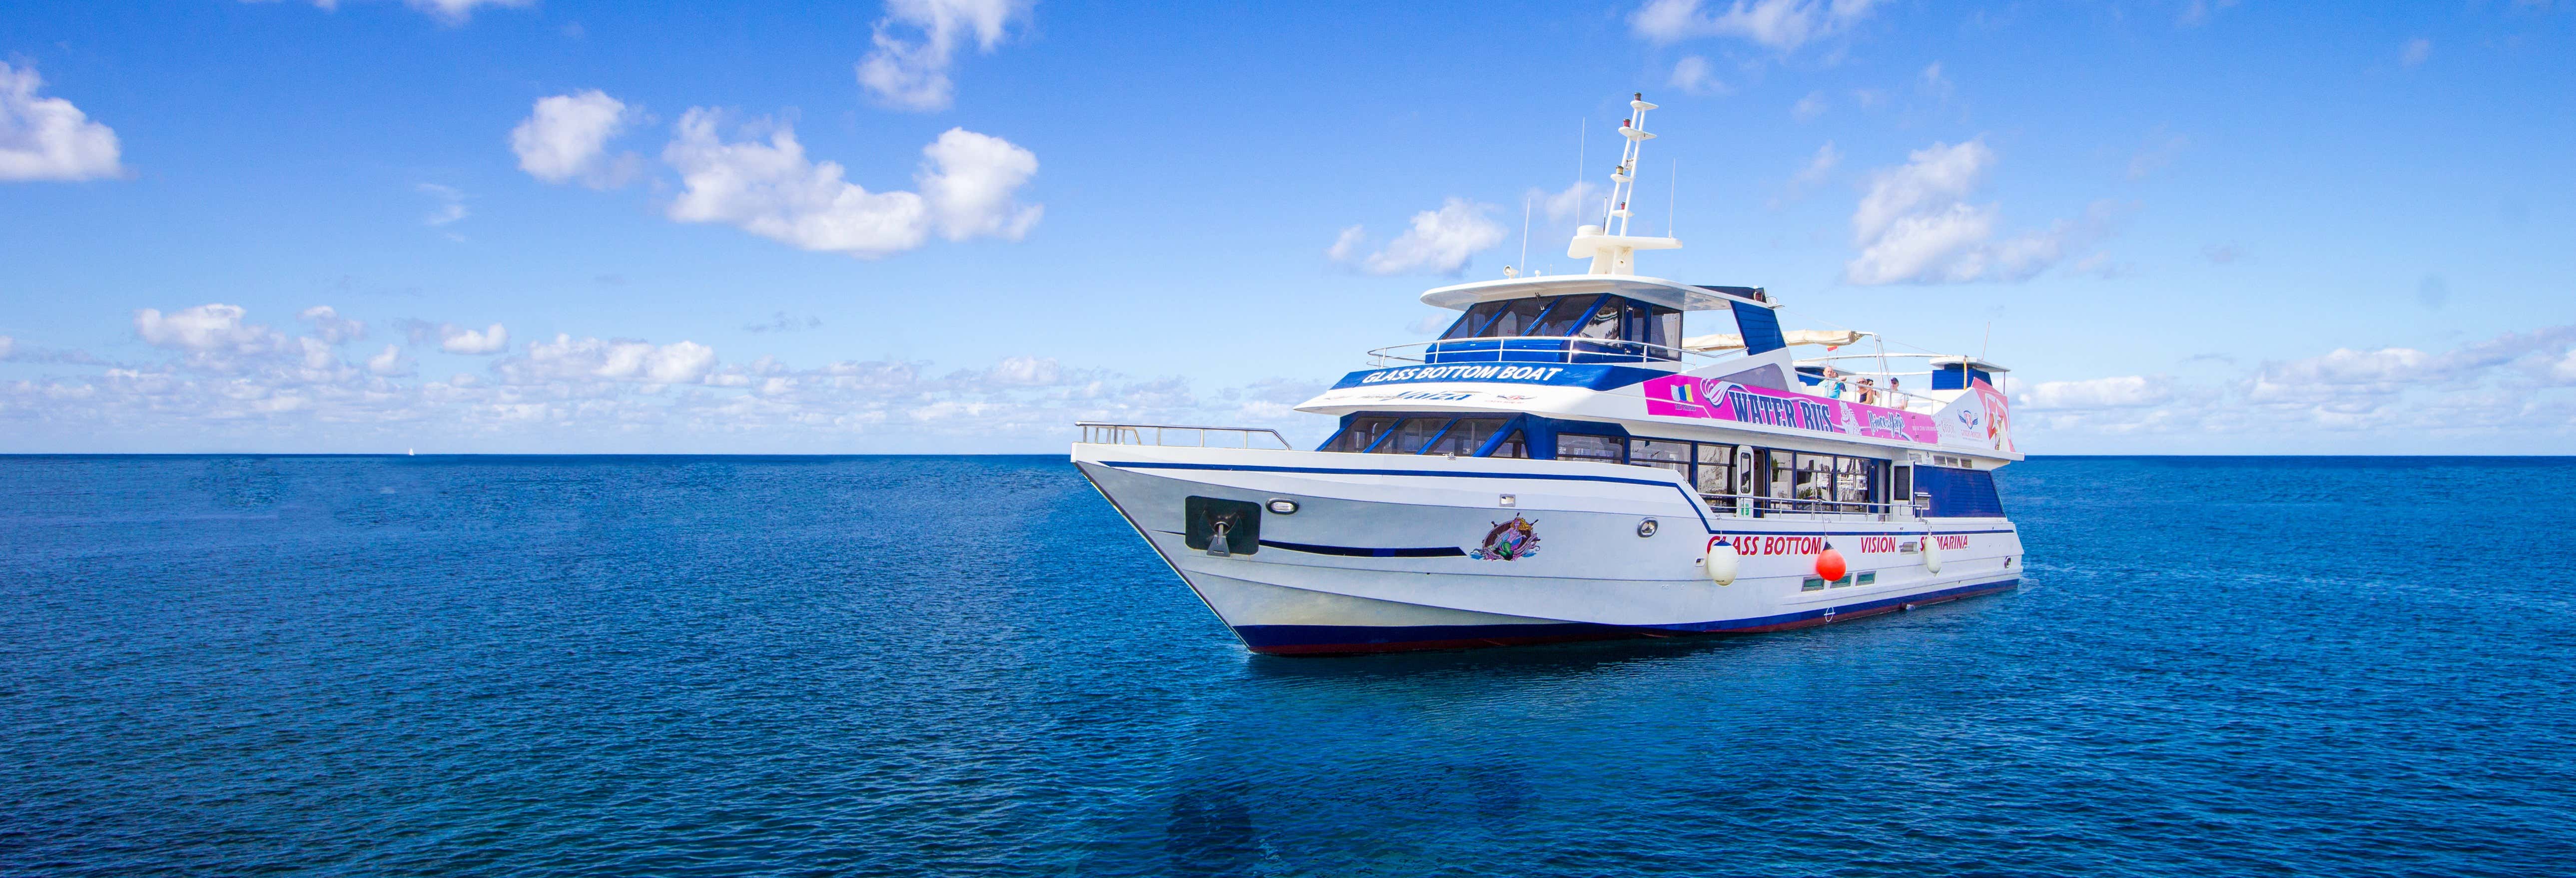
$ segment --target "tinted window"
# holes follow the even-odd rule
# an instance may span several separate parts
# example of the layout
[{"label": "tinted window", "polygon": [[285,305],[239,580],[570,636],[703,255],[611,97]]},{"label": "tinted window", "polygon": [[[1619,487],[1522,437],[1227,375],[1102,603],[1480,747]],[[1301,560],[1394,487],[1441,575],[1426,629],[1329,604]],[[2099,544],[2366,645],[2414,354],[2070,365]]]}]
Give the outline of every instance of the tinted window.
[{"label": "tinted window", "polygon": [[1443,434],[1424,449],[1425,454],[1454,454],[1460,456],[1473,456],[1508,420],[1504,418],[1460,418]]},{"label": "tinted window", "polygon": [[1558,459],[1578,459],[1615,462],[1620,460],[1623,443],[1618,439],[1607,436],[1569,433],[1558,435]]},{"label": "tinted window", "polygon": [[1629,464],[1660,467],[1682,474],[1687,481],[1691,472],[1692,454],[1692,443],[1681,441],[1638,439],[1631,439],[1629,446]]},{"label": "tinted window", "polygon": [[1374,449],[1375,453],[1416,454],[1453,419],[1444,417],[1417,417],[1406,419],[1391,431],[1391,435]]},{"label": "tinted window", "polygon": [[1486,302],[1473,305],[1440,337],[1443,339],[1474,337],[1508,302]]},{"label": "tinted window", "polygon": [[1574,331],[1577,337],[1596,339],[1619,339],[1627,301],[1616,297],[1606,297],[1597,309],[1583,320],[1582,325]]},{"label": "tinted window", "polygon": [[1585,319],[1592,305],[1607,297],[1597,296],[1567,297],[1560,300],[1558,306],[1549,312],[1539,326],[1523,334],[1537,336],[1564,336],[1575,330]]},{"label": "tinted window", "polygon": [[1529,458],[1524,435],[1520,430],[1514,430],[1497,444],[1490,457],[1513,458]]},{"label": "tinted window", "polygon": [[1348,427],[1327,444],[1323,450],[1342,452],[1363,452],[1390,428],[1398,419],[1382,416],[1354,417]]},{"label": "tinted window", "polygon": [[1701,444],[1697,446],[1696,490],[1704,494],[1734,494],[1734,465],[1735,446]]}]

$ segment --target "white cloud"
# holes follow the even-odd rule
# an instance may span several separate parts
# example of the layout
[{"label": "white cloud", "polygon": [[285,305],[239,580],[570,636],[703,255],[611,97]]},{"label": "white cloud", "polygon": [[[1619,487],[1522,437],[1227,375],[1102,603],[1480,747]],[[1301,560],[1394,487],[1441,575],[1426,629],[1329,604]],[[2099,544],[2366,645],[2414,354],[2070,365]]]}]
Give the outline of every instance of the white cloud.
[{"label": "white cloud", "polygon": [[1821,116],[1829,107],[1822,91],[1809,93],[1794,104],[1790,112],[1796,121],[1805,122]]},{"label": "white cloud", "polygon": [[496,323],[481,331],[463,328],[452,324],[445,324],[439,327],[437,332],[442,350],[451,353],[470,355],[484,355],[502,352],[508,348],[508,335],[504,325]]},{"label": "white cloud", "polygon": [[[2576,325],[2561,325],[2526,333],[2508,333],[2439,353],[2411,347],[2339,348],[2317,356],[2261,363],[2237,377],[2206,384],[2184,384],[2156,375],[2042,383],[2015,391],[2027,412],[2019,425],[2063,433],[2201,435],[2241,444],[2258,435],[2309,443],[2327,434],[2367,436],[2380,445],[2415,445],[2437,437],[2525,435],[2576,436]],[[2149,447],[2176,449],[2176,438]]]},{"label": "white cloud", "polygon": [[1720,95],[1730,93],[1731,89],[1714,75],[1709,61],[1702,56],[1690,55],[1677,62],[1668,81],[1670,85],[1693,95]]},{"label": "white cloud", "polygon": [[1417,212],[1407,230],[1378,251],[1361,258],[1355,255],[1363,245],[1364,233],[1358,225],[1343,230],[1327,254],[1338,262],[1354,262],[1367,273],[1382,275],[1422,273],[1454,275],[1462,271],[1473,254],[1500,244],[1508,230],[1490,217],[1494,207],[1452,197],[1440,209]]},{"label": "white cloud", "polygon": [[316,336],[332,345],[365,338],[367,329],[364,321],[340,317],[332,306],[318,305],[307,309],[299,314],[299,318],[315,325]]},{"label": "white cloud", "polygon": [[149,344],[169,349],[199,353],[225,352],[256,353],[276,348],[284,338],[269,327],[243,322],[247,309],[229,304],[211,303],[166,314],[157,309],[145,308],[134,312],[133,323],[138,337]]},{"label": "white cloud", "polygon": [[1038,162],[1033,153],[997,137],[952,128],[923,150],[929,161],[917,181],[942,236],[955,242],[982,234],[1017,241],[1040,219],[1042,206],[1019,206],[1013,201],[1014,193],[1038,172]]},{"label": "white cloud", "polygon": [[1978,139],[1953,146],[1939,143],[1910,153],[1907,165],[1877,171],[1853,216],[1854,245],[1862,252],[1846,265],[1845,282],[1862,285],[1901,283],[1960,283],[1982,280],[2023,281],[2057,263],[2070,251],[2107,233],[2125,208],[2109,201],[2095,202],[2081,220],[2061,220],[2044,231],[2030,232],[1998,243],[1994,241],[2000,211],[1996,205],[1971,205],[1965,199],[1979,189],[1996,156]]},{"label": "white cloud", "polygon": [[1024,356],[1005,358],[987,374],[987,380],[999,385],[1018,387],[1052,386],[1058,383],[1063,372],[1057,359]]},{"label": "white cloud", "polygon": [[2174,395],[2170,380],[2163,376],[2122,376],[2076,381],[2039,382],[2019,394],[2018,405],[2037,410],[2121,408],[2159,405],[2171,401]]},{"label": "white cloud", "polygon": [[1715,36],[1739,38],[1779,51],[1792,51],[1812,41],[1835,35],[1867,16],[1877,0],[1734,0],[1722,11],[1702,10],[1703,0],[1650,0],[1629,17],[1633,33],[1659,45],[1695,38]]},{"label": "white cloud", "polygon": [[551,342],[532,342],[525,353],[495,362],[493,370],[513,384],[541,384],[560,381],[606,381],[661,385],[700,383],[717,365],[714,349],[687,340],[664,345],[629,339],[604,340],[596,338],[575,339],[568,334],[560,334]]},{"label": "white cloud", "polygon": [[1352,261],[1366,245],[1364,226],[1354,225],[1343,228],[1338,234],[1334,243],[1327,248],[1326,253],[1327,258],[1338,263],[1346,263]]},{"label": "white cloud", "polygon": [[65,99],[36,95],[43,82],[33,68],[14,68],[0,61],[0,181],[77,181],[122,175],[119,140],[109,127],[89,120],[85,113]]},{"label": "white cloud", "polygon": [[509,141],[522,169],[539,180],[558,184],[577,178],[593,188],[612,188],[630,179],[637,166],[630,153],[625,161],[607,160],[606,143],[624,130],[639,115],[626,104],[594,89],[537,99],[530,116],[512,130]]},{"label": "white cloud", "polygon": [[1955,91],[1955,84],[1943,73],[1943,65],[1937,61],[1928,65],[1920,74],[1921,86],[1925,93],[1942,100],[1947,100]]},{"label": "white cloud", "polygon": [[916,180],[924,190],[872,193],[846,179],[839,163],[810,161],[789,127],[776,125],[766,141],[724,142],[718,134],[716,111],[695,107],[682,116],[663,158],[681,173],[684,190],[670,205],[666,215],[678,222],[722,222],[808,250],[833,251],[871,259],[921,246],[934,230],[952,241],[982,235],[1018,240],[1041,217],[1041,206],[1019,206],[1012,197],[1037,171],[1035,155],[1002,139],[953,128],[927,147]]},{"label": "white cloud", "polygon": [[2400,50],[2400,62],[2403,67],[2413,68],[2428,60],[2432,49],[2431,40],[2423,38],[2413,38],[2403,44]]},{"label": "white cloud", "polygon": [[[954,86],[949,74],[958,50],[970,43],[987,54],[997,47],[1011,24],[1027,17],[1034,0],[887,0],[885,17],[876,22],[872,36],[873,50],[856,65],[857,81],[879,102],[893,108],[918,111],[944,110],[952,106]],[[896,36],[897,31],[915,32],[915,37]]]},{"label": "white cloud", "polygon": [[1606,192],[1603,187],[1589,180],[1580,180],[1559,191],[1551,192],[1535,189],[1530,190],[1528,197],[1534,199],[1539,213],[1554,223],[1569,223],[1577,220],[1598,221],[1598,212],[1605,209],[1603,202]]},{"label": "white cloud", "polygon": [[[535,0],[404,0],[405,5],[428,14],[446,24],[459,25],[466,23],[477,8],[483,7],[508,8],[522,8],[534,5]],[[328,11],[335,11],[342,0],[310,0],[312,6]],[[277,2],[275,0],[242,0],[251,3]]]},{"label": "white cloud", "polygon": [[416,191],[429,196],[437,203],[435,208],[423,218],[423,224],[433,227],[445,226],[466,218],[470,213],[463,204],[464,194],[458,189],[438,184],[422,183],[416,185]]},{"label": "white cloud", "polygon": [[1832,142],[1828,141],[1821,146],[1800,169],[1792,174],[1785,185],[1781,199],[1773,203],[1774,208],[1787,201],[1796,199],[1827,180],[1840,163],[1842,155]]},{"label": "white cloud", "polygon": [[404,377],[414,373],[414,363],[398,345],[387,344],[381,352],[367,360],[366,367],[370,374],[387,377]]}]

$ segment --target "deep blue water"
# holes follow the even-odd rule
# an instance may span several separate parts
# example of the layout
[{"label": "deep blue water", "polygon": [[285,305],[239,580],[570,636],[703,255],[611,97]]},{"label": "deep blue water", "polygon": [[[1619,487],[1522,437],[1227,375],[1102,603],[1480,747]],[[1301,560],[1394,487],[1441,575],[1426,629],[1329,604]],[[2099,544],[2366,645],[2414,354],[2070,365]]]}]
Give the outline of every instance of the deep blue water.
[{"label": "deep blue water", "polygon": [[1324,660],[1248,656],[1060,458],[16,458],[0,458],[0,874],[1885,875],[2543,875],[2576,868],[2575,459],[2040,459],[2002,471],[2002,495],[2026,532],[2029,576],[2021,591],[1815,630],[1745,637]]}]

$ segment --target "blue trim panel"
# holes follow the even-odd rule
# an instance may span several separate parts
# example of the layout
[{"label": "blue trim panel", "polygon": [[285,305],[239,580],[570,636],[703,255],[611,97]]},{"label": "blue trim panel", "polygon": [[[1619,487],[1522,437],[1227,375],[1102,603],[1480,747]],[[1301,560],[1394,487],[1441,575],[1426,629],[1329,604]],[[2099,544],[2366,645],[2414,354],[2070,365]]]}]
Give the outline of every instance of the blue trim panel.
[{"label": "blue trim panel", "polygon": [[1592,364],[1482,362],[1478,363],[1451,363],[1366,370],[1349,373],[1331,388],[1336,390],[1354,387],[1443,381],[1518,384],[1573,387],[1596,390],[1609,390],[1641,383],[1651,378],[1675,374],[1675,370]]},{"label": "blue trim panel", "polygon": [[2018,586],[2021,580],[2015,579],[1961,586],[1936,591],[1756,618],[1649,626],[1627,626],[1592,623],[1548,623],[1485,625],[1397,626],[1251,625],[1234,627],[1245,643],[1253,648],[1387,645],[1427,642],[1548,638],[1615,637],[1678,633],[1716,633],[1753,628],[1765,628],[1839,615],[1851,614],[1911,603],[1922,603]]},{"label": "blue trim panel", "polygon": [[1919,464],[1915,466],[1914,491],[1930,494],[1931,500],[1930,517],[2000,517],[2004,515],[1991,471],[1923,465]]},{"label": "blue trim panel", "polygon": [[1731,306],[1740,332],[1745,340],[1748,356],[1786,348],[1785,336],[1780,327],[1776,313],[1770,308],[1746,302],[1733,302]]}]

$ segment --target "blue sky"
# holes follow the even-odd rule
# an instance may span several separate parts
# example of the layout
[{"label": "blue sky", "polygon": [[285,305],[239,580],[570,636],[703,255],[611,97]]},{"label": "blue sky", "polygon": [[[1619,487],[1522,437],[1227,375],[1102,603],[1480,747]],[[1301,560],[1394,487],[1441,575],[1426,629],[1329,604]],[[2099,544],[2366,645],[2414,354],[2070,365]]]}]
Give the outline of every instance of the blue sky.
[{"label": "blue sky", "polygon": [[2576,11],[2545,2],[2311,6],[2250,2],[1960,4],[1853,0],[1211,7],[932,0],[707,8],[568,0],[196,1],[18,5],[0,25],[0,451],[864,452],[1060,450],[1080,417],[1258,424],[1317,439],[1328,419],[1286,411],[1381,347],[1425,338],[1422,288],[1498,274],[1518,259],[1523,204],[1534,204],[1532,264],[1561,272],[1576,174],[1599,185],[1630,90],[1658,101],[1638,199],[1641,232],[1672,226],[1688,247],[1641,257],[1641,271],[1698,283],[1765,285],[1786,300],[1791,326],[1856,326],[1926,349],[1988,352],[2013,369],[2023,448],[2042,452],[2562,453],[2576,420]]}]

